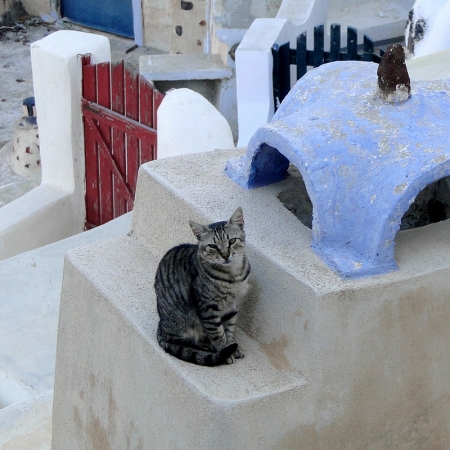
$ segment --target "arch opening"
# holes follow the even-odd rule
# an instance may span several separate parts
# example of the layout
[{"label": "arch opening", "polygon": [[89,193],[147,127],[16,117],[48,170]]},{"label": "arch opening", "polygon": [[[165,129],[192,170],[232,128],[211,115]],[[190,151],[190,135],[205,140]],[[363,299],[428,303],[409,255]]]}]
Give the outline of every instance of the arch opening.
[{"label": "arch opening", "polygon": [[[402,217],[399,231],[417,228],[442,221],[450,218],[450,176],[440,179],[430,184],[420,191],[416,198]],[[290,187],[278,193],[277,197],[289,211],[290,211],[308,228],[312,229],[313,206],[301,174],[301,173],[292,163],[289,167],[288,172],[292,181]]]},{"label": "arch opening", "polygon": [[289,211],[290,211],[307,227],[312,229],[313,209],[313,205],[307,190],[302,176],[298,168],[294,164],[289,165],[288,172],[291,183],[290,187],[280,192],[277,197]]},{"label": "arch opening", "polygon": [[415,200],[404,214],[402,218],[399,231],[417,228],[442,221],[450,218],[450,176],[440,179],[428,185],[420,191]]}]

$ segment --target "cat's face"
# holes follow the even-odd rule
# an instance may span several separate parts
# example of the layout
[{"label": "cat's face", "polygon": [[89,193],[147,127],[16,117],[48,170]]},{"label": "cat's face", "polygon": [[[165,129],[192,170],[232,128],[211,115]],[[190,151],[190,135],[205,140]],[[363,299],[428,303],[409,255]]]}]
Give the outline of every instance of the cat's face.
[{"label": "cat's face", "polygon": [[198,241],[199,248],[198,252],[202,259],[212,264],[217,264],[226,266],[241,258],[244,250],[245,242],[245,233],[243,229],[244,223],[242,209],[238,208],[228,222],[220,222],[205,226],[190,221],[190,225]]}]

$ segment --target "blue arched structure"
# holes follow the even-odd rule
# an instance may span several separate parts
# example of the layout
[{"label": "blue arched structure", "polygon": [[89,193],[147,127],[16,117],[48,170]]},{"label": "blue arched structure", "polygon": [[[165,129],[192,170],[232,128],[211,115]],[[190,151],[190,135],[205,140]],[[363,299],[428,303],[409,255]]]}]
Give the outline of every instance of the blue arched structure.
[{"label": "blue arched structure", "polygon": [[377,64],[362,62],[338,62],[324,65],[311,71],[298,81],[278,110],[271,123],[260,128],[252,138],[244,156],[228,162],[225,171],[234,181],[246,188],[253,188],[279,181],[285,177],[289,163],[294,163],[301,173],[313,205],[313,248],[328,264],[344,276],[356,277],[388,272],[397,268],[394,256],[394,238],[399,229],[402,217],[421,190],[433,182],[450,175],[450,81],[441,81],[412,83],[412,95],[407,101],[390,104],[379,97],[377,89]]}]

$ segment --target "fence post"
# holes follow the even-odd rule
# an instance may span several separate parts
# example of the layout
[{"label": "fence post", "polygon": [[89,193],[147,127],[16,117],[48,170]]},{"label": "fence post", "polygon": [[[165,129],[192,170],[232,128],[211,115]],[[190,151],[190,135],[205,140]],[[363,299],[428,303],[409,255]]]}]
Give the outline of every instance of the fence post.
[{"label": "fence post", "polygon": [[345,58],[349,61],[358,59],[357,50],[357,29],[353,27],[348,27],[347,30],[347,58]]},{"label": "fence post", "polygon": [[322,25],[314,28],[314,42],[313,59],[313,63],[314,67],[318,67],[323,64],[324,60],[324,26]]},{"label": "fence post", "polygon": [[330,62],[340,61],[341,34],[341,28],[340,24],[332,24],[330,28]]},{"label": "fence post", "polygon": [[304,32],[297,37],[296,61],[297,69],[297,80],[299,79],[307,73],[307,34],[308,33]]}]

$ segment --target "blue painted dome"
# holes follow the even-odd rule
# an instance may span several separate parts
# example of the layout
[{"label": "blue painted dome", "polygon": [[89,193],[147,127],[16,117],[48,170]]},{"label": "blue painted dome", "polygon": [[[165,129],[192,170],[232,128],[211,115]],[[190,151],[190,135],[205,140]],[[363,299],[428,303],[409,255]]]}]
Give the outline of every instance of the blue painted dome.
[{"label": "blue painted dome", "polygon": [[411,98],[401,103],[388,103],[380,97],[377,87],[377,64],[364,62],[337,62],[322,65],[299,80],[281,105],[271,122],[260,128],[253,136],[243,157],[228,161],[225,171],[235,182],[246,188],[253,188],[279,181],[286,176],[289,162],[295,165],[301,173],[313,205],[313,248],[328,264],[344,276],[356,277],[388,272],[397,268],[394,257],[394,240],[403,215],[420,191],[432,182],[450,175],[450,81],[412,82]]}]

